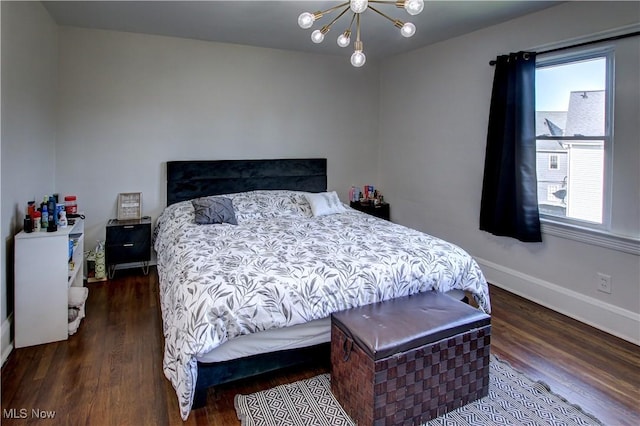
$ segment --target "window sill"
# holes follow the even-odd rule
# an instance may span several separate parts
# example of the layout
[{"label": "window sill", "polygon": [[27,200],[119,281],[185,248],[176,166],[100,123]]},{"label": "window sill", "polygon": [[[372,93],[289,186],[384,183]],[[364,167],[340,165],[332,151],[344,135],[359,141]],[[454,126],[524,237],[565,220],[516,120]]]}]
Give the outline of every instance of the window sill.
[{"label": "window sill", "polygon": [[545,219],[541,219],[541,229],[544,234],[556,236],[606,248],[632,254],[637,256],[640,255],[640,240],[600,231],[593,230],[576,226],[563,224]]}]

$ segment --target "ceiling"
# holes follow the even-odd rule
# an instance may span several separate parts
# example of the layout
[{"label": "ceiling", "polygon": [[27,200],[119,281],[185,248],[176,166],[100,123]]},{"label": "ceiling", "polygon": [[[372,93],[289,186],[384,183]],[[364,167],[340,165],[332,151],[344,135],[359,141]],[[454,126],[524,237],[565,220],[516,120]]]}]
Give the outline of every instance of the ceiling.
[{"label": "ceiling", "polygon": [[[336,37],[349,26],[350,18],[347,14],[336,22],[322,44],[316,45],[310,39],[310,32],[329,22],[338,15],[339,11],[328,14],[316,23],[311,30],[303,30],[296,25],[299,14],[306,11],[313,12],[327,9],[341,3],[337,1],[237,1],[43,1],[44,6],[58,25],[82,27],[161,35],[315,53],[349,55],[352,48],[342,49],[336,45]],[[361,27],[364,50],[369,60],[386,57],[411,50],[557,5],[560,1],[451,1],[427,1],[424,10],[420,15],[412,16],[392,5],[375,5],[379,10],[395,19],[413,22],[417,28],[416,34],[408,39],[402,37],[392,23],[369,10],[362,14]]]}]

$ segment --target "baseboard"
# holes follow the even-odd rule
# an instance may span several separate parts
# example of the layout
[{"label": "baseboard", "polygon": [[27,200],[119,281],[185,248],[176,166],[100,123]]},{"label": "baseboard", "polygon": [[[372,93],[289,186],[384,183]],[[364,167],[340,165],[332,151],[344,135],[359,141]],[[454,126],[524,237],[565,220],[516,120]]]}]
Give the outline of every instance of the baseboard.
[{"label": "baseboard", "polygon": [[13,313],[11,313],[8,318],[3,321],[1,328],[1,334],[0,347],[2,348],[1,357],[1,363],[3,366],[5,362],[13,349],[13,343],[11,340],[11,325],[13,321]]},{"label": "baseboard", "polygon": [[488,282],[494,285],[596,328],[640,346],[640,314],[633,312],[537,278],[483,259],[476,258]]}]

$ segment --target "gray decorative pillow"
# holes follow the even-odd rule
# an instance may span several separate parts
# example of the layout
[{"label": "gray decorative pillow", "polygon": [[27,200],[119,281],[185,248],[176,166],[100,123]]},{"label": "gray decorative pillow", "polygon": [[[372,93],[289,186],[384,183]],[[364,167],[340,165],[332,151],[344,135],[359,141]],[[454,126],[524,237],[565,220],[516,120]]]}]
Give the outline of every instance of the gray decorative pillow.
[{"label": "gray decorative pillow", "polygon": [[224,197],[203,197],[192,200],[195,211],[195,220],[197,224],[217,224],[226,223],[234,225],[237,225],[237,222],[233,205],[231,199]]}]

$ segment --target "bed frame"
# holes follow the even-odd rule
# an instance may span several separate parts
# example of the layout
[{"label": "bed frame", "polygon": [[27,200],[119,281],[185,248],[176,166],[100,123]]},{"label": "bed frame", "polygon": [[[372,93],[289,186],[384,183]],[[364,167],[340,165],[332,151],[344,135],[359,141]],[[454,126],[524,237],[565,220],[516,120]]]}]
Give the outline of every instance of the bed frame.
[{"label": "bed frame", "polygon": [[[268,190],[281,189],[314,192],[322,192],[327,190],[327,160],[323,158],[301,159],[230,160],[208,161],[167,161],[167,205],[199,197],[255,190]],[[297,349],[267,353],[218,363],[198,363],[198,374],[195,394],[192,410],[206,405],[207,391],[210,387],[291,366],[305,364],[330,364],[330,343],[319,345]]]}]

